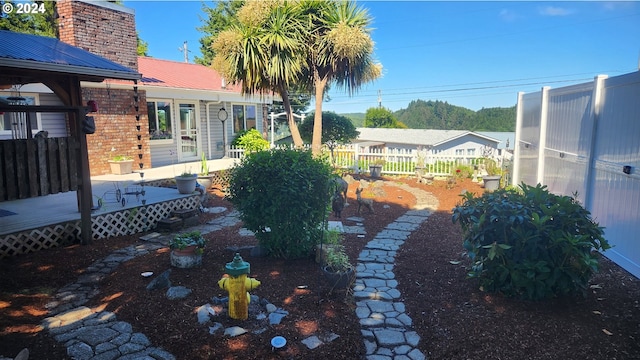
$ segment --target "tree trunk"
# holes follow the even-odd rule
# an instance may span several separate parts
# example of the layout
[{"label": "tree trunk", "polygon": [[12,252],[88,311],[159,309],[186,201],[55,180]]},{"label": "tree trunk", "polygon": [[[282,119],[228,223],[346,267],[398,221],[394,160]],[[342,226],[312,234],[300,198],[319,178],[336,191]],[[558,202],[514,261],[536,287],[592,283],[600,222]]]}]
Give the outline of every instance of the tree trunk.
[{"label": "tree trunk", "polygon": [[315,158],[321,154],[322,140],[322,103],[324,96],[324,90],[327,82],[327,78],[321,78],[316,73],[315,80],[315,108],[314,121],[312,141],[312,153]]},{"label": "tree trunk", "polygon": [[299,132],[299,130],[294,118],[293,114],[289,97],[288,98],[288,93],[284,86],[280,86],[279,91],[283,101],[283,106],[286,113],[288,123],[292,137],[293,142],[295,147],[300,148],[303,146],[303,141]]}]

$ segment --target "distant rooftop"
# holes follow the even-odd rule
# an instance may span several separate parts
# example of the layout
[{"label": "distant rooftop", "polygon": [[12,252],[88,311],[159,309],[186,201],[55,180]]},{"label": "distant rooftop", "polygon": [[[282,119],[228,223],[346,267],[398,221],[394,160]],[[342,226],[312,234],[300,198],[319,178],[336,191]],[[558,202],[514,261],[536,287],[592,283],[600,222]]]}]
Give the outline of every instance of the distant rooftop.
[{"label": "distant rooftop", "polygon": [[423,146],[436,146],[449,141],[469,134],[497,143],[497,139],[477,133],[465,130],[444,130],[422,129],[399,129],[377,128],[356,128],[361,133],[357,140],[362,141],[388,143],[409,144]]}]

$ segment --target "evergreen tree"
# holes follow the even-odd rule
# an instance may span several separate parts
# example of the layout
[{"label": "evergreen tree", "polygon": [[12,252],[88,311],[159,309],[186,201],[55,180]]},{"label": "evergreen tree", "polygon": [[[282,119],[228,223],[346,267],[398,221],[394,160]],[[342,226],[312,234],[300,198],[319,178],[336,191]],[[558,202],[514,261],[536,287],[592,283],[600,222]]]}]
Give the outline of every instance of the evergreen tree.
[{"label": "evergreen tree", "polygon": [[195,56],[195,63],[207,66],[210,66],[215,55],[215,52],[212,46],[215,39],[221,31],[229,28],[232,24],[237,23],[236,13],[244,4],[244,0],[232,0],[228,1],[216,1],[216,7],[210,7],[203,3],[201,8],[207,17],[203,26],[196,28],[205,35],[199,39],[202,57]]},{"label": "evergreen tree", "polygon": [[38,4],[38,9],[43,9],[43,12],[38,11],[31,13],[17,13],[16,8],[17,1],[0,0],[0,6],[7,4],[12,4],[14,10],[10,13],[4,12],[0,13],[0,30],[7,30],[21,33],[25,33],[50,37],[58,37],[57,22],[55,16],[55,1],[31,1],[31,3]]},{"label": "evergreen tree", "polygon": [[408,128],[404,123],[398,121],[394,114],[388,109],[380,107],[374,107],[367,109],[364,121],[364,127],[375,128]]}]

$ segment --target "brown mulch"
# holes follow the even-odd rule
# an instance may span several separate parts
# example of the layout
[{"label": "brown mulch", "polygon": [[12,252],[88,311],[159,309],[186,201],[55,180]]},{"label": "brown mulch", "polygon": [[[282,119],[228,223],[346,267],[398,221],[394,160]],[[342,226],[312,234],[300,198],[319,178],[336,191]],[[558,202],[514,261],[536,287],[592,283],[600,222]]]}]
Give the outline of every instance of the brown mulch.
[{"label": "brown mulch", "polygon": [[[389,184],[398,180],[432,193],[440,200],[440,208],[407,241],[398,253],[395,272],[406,308],[421,339],[419,348],[430,359],[640,359],[640,281],[605,258],[601,259],[601,272],[591,280],[592,288],[586,298],[557,300],[538,303],[520,301],[482,292],[473,280],[465,279],[468,260],[464,258],[459,227],[451,223],[451,208],[459,201],[462,190],[480,193],[482,188],[466,179],[448,190],[446,182],[436,182],[432,185],[417,184],[412,179],[389,179],[383,187],[384,193],[375,197],[375,214],[363,213],[367,236],[346,235],[344,242],[354,263],[363,246],[378,232],[416,203],[413,195]],[[280,325],[273,326],[260,334],[247,334],[234,338],[209,333],[210,324],[198,325],[194,309],[226,294],[216,285],[234,254],[228,247],[255,245],[254,238],[239,236],[238,226],[209,234],[203,267],[195,269],[172,269],[171,284],[186,286],[194,291],[185,300],[166,300],[163,291],[146,291],[148,280],[140,276],[140,272],[151,271],[158,274],[169,268],[169,253],[164,250],[132,260],[122,265],[101,284],[100,293],[86,305],[115,312],[119,319],[132,323],[134,330],[146,334],[153,343],[184,359],[363,359],[365,351],[351,293],[331,290],[313,259],[289,261],[252,257],[246,249],[239,252],[251,266],[251,275],[263,283],[252,292],[289,312]],[[31,349],[31,359],[68,359],[64,346],[54,341],[39,325],[47,314],[44,306],[60,287],[75,281],[88,265],[117,249],[138,242],[138,235],[100,241],[88,246],[71,246],[0,260],[0,355],[16,355],[24,347]],[[322,335],[330,332],[340,335],[337,339],[311,351],[299,342],[310,335]],[[349,205],[342,214],[344,225],[353,225],[345,218],[356,215],[355,184],[349,187]],[[252,321],[239,321],[220,316],[214,320],[227,326],[238,325],[250,329],[259,325]],[[289,341],[283,350],[273,351],[269,343],[276,334],[283,336]],[[213,192],[209,206],[231,206]],[[202,215],[202,222],[221,215]]]}]

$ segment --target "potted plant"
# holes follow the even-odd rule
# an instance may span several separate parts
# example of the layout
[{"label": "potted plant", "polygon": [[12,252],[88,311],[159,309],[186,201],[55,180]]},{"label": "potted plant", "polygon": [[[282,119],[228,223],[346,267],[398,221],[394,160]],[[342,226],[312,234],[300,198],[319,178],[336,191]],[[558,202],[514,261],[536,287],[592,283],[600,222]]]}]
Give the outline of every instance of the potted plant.
[{"label": "potted plant", "polygon": [[369,166],[370,176],[374,178],[378,178],[381,177],[382,168],[386,162],[384,159],[377,159],[370,163]]},{"label": "potted plant", "polygon": [[491,159],[485,159],[484,165],[484,169],[487,175],[482,176],[483,181],[485,190],[494,191],[500,187],[500,183],[501,177],[500,170],[497,166],[495,160]]},{"label": "potted plant", "polygon": [[172,266],[180,268],[189,268],[202,265],[202,255],[206,244],[206,240],[199,231],[191,231],[193,232],[181,233],[175,236],[169,243],[169,248],[171,249],[170,260]]},{"label": "potted plant", "polygon": [[492,157],[495,149],[488,145],[484,145],[481,150],[483,159],[483,168],[481,172],[485,190],[493,191],[499,188],[501,178],[500,169],[497,167],[496,162]]},{"label": "potted plant", "polygon": [[132,173],[133,158],[129,156],[123,155],[118,155],[107,161],[110,165],[111,170],[112,174],[119,175],[127,174]]},{"label": "potted plant", "polygon": [[209,170],[207,160],[204,152],[202,152],[201,163],[201,169],[199,174],[198,175],[197,180],[200,185],[204,187],[205,191],[211,187],[212,183],[212,177],[209,173]]},{"label": "potted plant", "polygon": [[343,245],[339,244],[332,244],[326,248],[324,262],[325,264],[322,269],[324,276],[329,282],[333,289],[344,289],[349,287],[355,279],[355,270],[350,262]]},{"label": "potted plant", "polygon": [[181,174],[175,177],[176,185],[179,193],[184,194],[190,194],[194,192],[196,187],[197,175],[192,173],[188,171],[186,171]]}]

